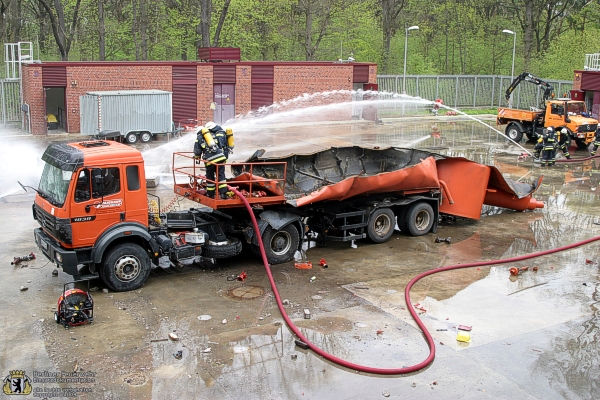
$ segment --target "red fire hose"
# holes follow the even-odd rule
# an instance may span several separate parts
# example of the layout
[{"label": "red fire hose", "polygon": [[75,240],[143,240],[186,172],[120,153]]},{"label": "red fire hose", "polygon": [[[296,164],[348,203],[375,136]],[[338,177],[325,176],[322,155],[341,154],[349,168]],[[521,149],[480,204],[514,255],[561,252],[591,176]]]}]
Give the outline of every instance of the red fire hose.
[{"label": "red fire hose", "polygon": [[228,186],[229,190],[233,191],[244,203],[251,217],[258,241],[263,262],[280,312],[289,328],[306,346],[319,355],[334,363],[347,368],[362,372],[383,375],[394,375],[411,373],[422,369],[432,363],[435,357],[435,344],[431,335],[415,311],[410,298],[410,290],[418,281],[427,276],[450,270],[483,266],[516,262],[568,250],[600,240],[600,236],[557,248],[521,256],[498,260],[494,260],[448,266],[423,272],[414,277],[405,288],[405,300],[409,312],[425,336],[430,352],[428,357],[423,361],[412,366],[400,368],[378,368],[358,365],[336,357],[324,351],[308,340],[293,323],[285,311],[272,274],[264,249],[263,243],[255,216],[250,205],[245,197],[235,188]]},{"label": "red fire hose", "polygon": [[587,157],[581,158],[562,159],[556,160],[556,163],[573,163],[586,161],[591,159],[600,157],[600,153],[599,155],[595,155]]}]

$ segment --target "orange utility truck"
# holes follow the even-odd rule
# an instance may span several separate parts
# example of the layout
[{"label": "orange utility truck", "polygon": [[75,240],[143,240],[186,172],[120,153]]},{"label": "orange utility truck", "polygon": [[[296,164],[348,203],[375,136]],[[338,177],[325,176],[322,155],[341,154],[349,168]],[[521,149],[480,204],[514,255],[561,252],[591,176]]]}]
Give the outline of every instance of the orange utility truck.
[{"label": "orange utility truck", "polygon": [[544,91],[539,107],[531,107],[530,111],[499,106],[497,118],[497,125],[507,125],[505,131],[506,135],[516,142],[520,142],[525,134],[529,140],[536,140],[546,127],[553,126],[559,133],[564,127],[569,131],[570,140],[575,140],[579,148],[585,148],[593,141],[598,121],[590,116],[587,110],[585,102],[572,100],[568,98],[561,98],[553,99],[553,86],[527,72],[516,77],[506,91],[506,99],[510,102],[511,95],[515,88],[523,81],[529,82],[540,86]]},{"label": "orange utility truck", "polygon": [[436,231],[440,213],[474,219],[480,219],[483,204],[520,210],[540,208],[544,204],[531,197],[542,179],[530,184],[504,179],[497,169],[462,158],[447,157],[415,149],[391,148],[334,147],[311,154],[297,154],[280,158],[263,158],[261,150],[244,163],[218,164],[216,168],[226,168],[228,185],[236,188],[252,206],[252,211],[258,222],[258,233],[242,199],[232,195],[225,200],[207,197],[206,184],[221,184],[207,179],[204,163],[197,163],[192,153],[173,153],[174,193],[204,206],[175,211],[161,210],[159,198],[147,192],[143,156],[137,149],[114,141],[95,140],[64,144],[51,144],[43,154],[44,167],[33,206],[33,215],[40,225],[34,232],[36,243],[47,258],[68,274],[80,279],[101,278],[108,287],[116,291],[132,290],[141,286],[148,277],[153,266],[180,268],[204,258],[215,260],[237,256],[242,250],[242,241],[254,253],[259,252],[257,236],[261,236],[269,263],[278,264],[290,261],[305,242],[353,241],[367,238],[376,243],[382,243],[390,239],[397,225],[403,233],[418,236]]}]

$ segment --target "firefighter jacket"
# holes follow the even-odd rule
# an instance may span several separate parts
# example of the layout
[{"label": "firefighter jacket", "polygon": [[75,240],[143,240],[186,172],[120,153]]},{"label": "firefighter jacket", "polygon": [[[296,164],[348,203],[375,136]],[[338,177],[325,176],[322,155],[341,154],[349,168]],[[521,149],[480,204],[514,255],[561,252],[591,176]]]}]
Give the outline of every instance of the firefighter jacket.
[{"label": "firefighter jacket", "polygon": [[556,136],[555,132],[548,132],[542,136],[543,148],[543,150],[555,150],[557,141],[556,140]]},{"label": "firefighter jacket", "polygon": [[215,147],[209,147],[204,138],[201,132],[197,133],[197,138],[194,145],[194,157],[206,160],[206,165],[218,163],[225,162],[227,159],[223,151],[224,148],[222,143],[225,141],[225,133],[223,133],[223,139],[221,142],[211,131],[211,134],[215,143]]}]

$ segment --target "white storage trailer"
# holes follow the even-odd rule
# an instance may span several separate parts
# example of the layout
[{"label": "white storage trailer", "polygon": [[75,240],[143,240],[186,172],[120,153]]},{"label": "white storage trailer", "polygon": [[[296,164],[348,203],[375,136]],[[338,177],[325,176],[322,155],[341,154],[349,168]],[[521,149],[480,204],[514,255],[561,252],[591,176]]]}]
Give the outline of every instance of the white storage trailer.
[{"label": "white storage trailer", "polygon": [[[97,136],[116,136],[115,130],[128,143],[136,143],[138,139],[144,142],[150,142],[156,134],[166,134],[172,132],[172,92],[157,90],[123,90],[121,91],[102,91],[88,92],[80,98],[80,107],[81,113],[80,118],[81,134]],[[113,135],[107,133],[113,131]]]}]

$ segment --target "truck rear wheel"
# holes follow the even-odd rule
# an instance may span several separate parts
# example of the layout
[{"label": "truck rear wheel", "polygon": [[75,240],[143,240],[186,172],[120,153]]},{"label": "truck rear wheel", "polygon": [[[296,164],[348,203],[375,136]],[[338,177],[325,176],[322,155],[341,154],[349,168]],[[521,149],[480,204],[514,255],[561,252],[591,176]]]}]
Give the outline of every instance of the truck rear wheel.
[{"label": "truck rear wheel", "polygon": [[522,140],[523,136],[523,134],[519,128],[518,124],[510,123],[507,127],[505,132],[508,137],[512,140],[518,143]]},{"label": "truck rear wheel", "polygon": [[405,220],[407,231],[411,236],[421,236],[428,233],[433,225],[434,221],[434,212],[432,206],[425,202],[417,202],[410,206],[405,215]]},{"label": "truck rear wheel", "polygon": [[141,246],[131,243],[124,243],[116,246],[107,253],[102,267],[100,271],[101,278],[108,287],[117,292],[134,290],[140,287],[146,280],[150,274],[151,266],[151,262],[147,253]]},{"label": "truck rear wheel", "polygon": [[367,234],[369,239],[375,243],[381,243],[385,242],[390,238],[394,231],[395,225],[395,217],[393,211],[388,208],[378,208],[369,217],[367,228]]},{"label": "truck rear wheel", "polygon": [[138,136],[134,133],[128,133],[126,137],[126,142],[130,144],[134,144],[137,142],[138,138]]},{"label": "truck rear wheel", "polygon": [[298,231],[292,224],[290,224],[278,230],[268,226],[262,236],[263,243],[265,247],[265,251],[269,264],[279,264],[287,262],[293,259],[295,253],[299,246],[300,238]]},{"label": "truck rear wheel", "polygon": [[240,240],[234,237],[227,237],[227,244],[218,245],[204,244],[202,247],[202,256],[209,258],[219,259],[232,257],[237,255],[241,253],[242,248],[242,244]]},{"label": "truck rear wheel", "polygon": [[589,145],[590,144],[586,144],[585,140],[584,140],[577,138],[575,139],[577,147],[577,148],[581,150],[587,150]]},{"label": "truck rear wheel", "polygon": [[146,143],[150,142],[152,139],[152,134],[149,132],[143,132],[140,134],[140,138],[141,142]]}]

